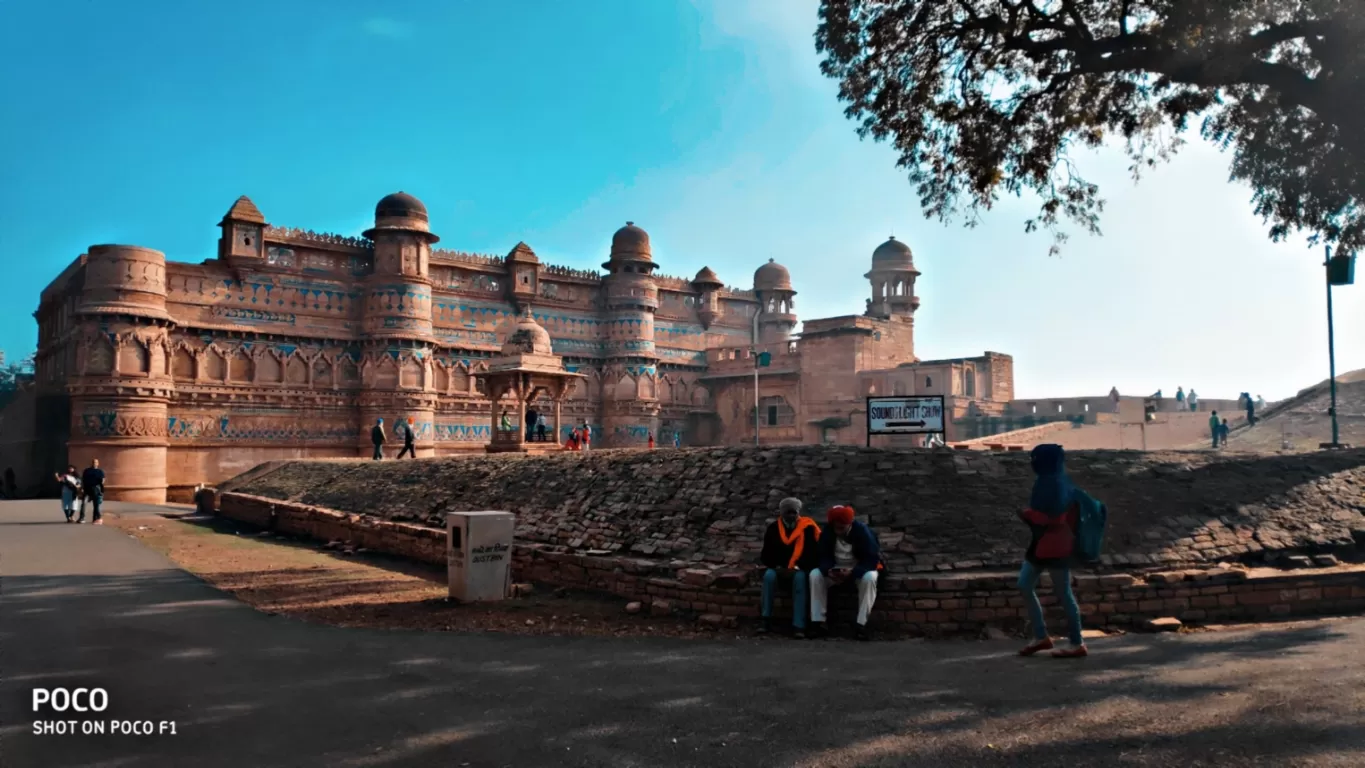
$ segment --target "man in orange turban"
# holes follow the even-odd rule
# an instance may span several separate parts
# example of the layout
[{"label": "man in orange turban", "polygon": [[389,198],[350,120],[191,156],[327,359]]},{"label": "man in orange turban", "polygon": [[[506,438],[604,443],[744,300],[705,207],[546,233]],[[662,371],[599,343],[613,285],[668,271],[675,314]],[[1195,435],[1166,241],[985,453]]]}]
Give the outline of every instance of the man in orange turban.
[{"label": "man in orange turban", "polygon": [[820,535],[820,567],[810,572],[812,634],[819,636],[825,632],[826,607],[830,587],[849,584],[856,585],[858,595],[857,636],[861,641],[870,639],[867,624],[870,612],[875,604],[878,573],[883,567],[879,544],[875,535],[868,526],[855,520],[853,508],[845,505],[836,505],[827,512],[827,523]]},{"label": "man in orange turban", "polygon": [[801,515],[802,503],[797,498],[786,498],[779,503],[778,516],[767,528],[760,558],[766,568],[762,585],[761,619],[760,634],[770,631],[774,595],[780,582],[790,582],[792,593],[794,638],[803,639],[809,613],[807,597],[809,573],[819,564],[818,540],[820,535],[819,525],[812,519]]}]

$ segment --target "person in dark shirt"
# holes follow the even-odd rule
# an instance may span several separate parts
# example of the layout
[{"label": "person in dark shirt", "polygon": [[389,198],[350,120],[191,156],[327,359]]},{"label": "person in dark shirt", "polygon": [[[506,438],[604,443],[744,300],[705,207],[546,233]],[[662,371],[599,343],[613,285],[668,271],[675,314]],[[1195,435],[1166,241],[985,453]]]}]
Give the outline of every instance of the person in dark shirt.
[{"label": "person in dark shirt", "polygon": [[383,418],[377,420],[375,425],[371,431],[371,439],[373,446],[373,460],[381,460],[383,457],[382,447],[386,441],[386,437],[383,427]]},{"label": "person in dark shirt", "polygon": [[818,566],[820,555],[818,542],[820,534],[819,526],[813,519],[801,515],[802,503],[797,498],[786,498],[779,503],[777,519],[770,523],[766,531],[760,558],[765,570],[762,584],[760,633],[770,632],[774,595],[780,582],[790,582],[792,593],[794,636],[799,639],[804,638],[809,614],[808,593],[809,573]]},{"label": "person in dark shirt", "polygon": [[399,421],[399,428],[402,432],[403,443],[403,447],[397,457],[399,459],[403,458],[405,455],[415,459],[415,434],[413,428],[413,419],[409,418],[406,423]]},{"label": "person in dark shirt", "polygon": [[539,415],[535,408],[528,408],[525,413],[525,418],[526,430],[525,441],[530,442],[534,440],[535,436],[535,430]]},{"label": "person in dark shirt", "polygon": [[855,513],[852,507],[837,504],[828,511],[826,524],[819,536],[820,559],[818,567],[810,572],[812,632],[817,638],[826,634],[826,609],[830,587],[843,585],[856,586],[858,598],[858,611],[856,619],[856,633],[859,640],[870,640],[870,633],[867,627],[870,612],[875,604],[879,572],[884,569],[879,543],[875,534],[867,525],[854,519]]},{"label": "person in dark shirt", "polygon": [[85,516],[85,502],[90,502],[92,506],[92,525],[102,525],[101,508],[104,490],[105,472],[99,468],[99,459],[93,459],[91,465],[83,471],[81,478],[81,488],[84,495],[77,523],[83,523]]}]

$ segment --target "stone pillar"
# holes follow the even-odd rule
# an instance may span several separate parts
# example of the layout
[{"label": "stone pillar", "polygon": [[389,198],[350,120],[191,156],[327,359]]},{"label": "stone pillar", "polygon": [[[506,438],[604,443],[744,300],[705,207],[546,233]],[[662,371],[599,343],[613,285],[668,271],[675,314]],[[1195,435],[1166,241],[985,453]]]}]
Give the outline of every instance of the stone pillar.
[{"label": "stone pillar", "polygon": [[554,439],[557,446],[563,443],[562,429],[562,406],[563,394],[561,393],[554,398]]}]

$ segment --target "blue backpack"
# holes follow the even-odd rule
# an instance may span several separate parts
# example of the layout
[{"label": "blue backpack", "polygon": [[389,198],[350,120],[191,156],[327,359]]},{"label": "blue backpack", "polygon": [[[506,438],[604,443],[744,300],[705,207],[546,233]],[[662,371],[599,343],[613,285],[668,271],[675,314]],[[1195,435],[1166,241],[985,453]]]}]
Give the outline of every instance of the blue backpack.
[{"label": "blue backpack", "polygon": [[1092,563],[1100,560],[1107,524],[1107,509],[1105,505],[1079,489],[1076,496],[1079,511],[1074,553],[1075,559],[1084,563]]}]

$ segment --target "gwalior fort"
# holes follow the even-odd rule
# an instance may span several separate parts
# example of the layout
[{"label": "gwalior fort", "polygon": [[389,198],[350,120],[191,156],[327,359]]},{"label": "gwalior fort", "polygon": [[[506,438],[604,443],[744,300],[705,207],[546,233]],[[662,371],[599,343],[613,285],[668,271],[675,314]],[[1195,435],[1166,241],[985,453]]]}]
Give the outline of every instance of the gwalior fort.
[{"label": "gwalior fort", "polygon": [[757,442],[762,445],[829,444],[905,447],[922,445],[917,436],[879,436],[868,442],[865,399],[874,395],[938,395],[944,398],[946,440],[985,444],[994,434],[1033,429],[1014,440],[1096,448],[1175,447],[1201,439],[1205,417],[1173,413],[1139,433],[1135,420],[1120,424],[1120,411],[1143,402],[1133,395],[1017,400],[1011,356],[994,352],[952,360],[919,360],[914,345],[917,270],[909,247],[893,238],[872,249],[867,266],[869,293],[862,313],[806,321],[797,339],[796,293],[787,269],[771,260],[757,265],[748,288],[729,287],[711,267],[688,279],[659,275],[647,231],[629,222],[610,237],[602,273],[544,264],[529,245],[519,242],[502,257],[439,249],[424,204],[402,192],[385,196],[375,208],[373,226],[358,239],[274,226],[250,199],[241,196],[222,217],[216,257],[196,264],[176,261],[149,247],[94,245],[59,274],[40,296],[35,382],[4,414],[3,459],[30,493],[58,466],[100,458],[109,476],[108,499],[150,502],[189,498],[195,487],[222,481],[267,460],[369,456],[369,427],[412,420],[419,458],[481,452],[495,446],[531,451],[514,433],[498,435],[500,410],[518,424],[527,408],[548,416],[552,444],[586,424],[597,448],[736,445]]},{"label": "gwalior fort", "polygon": [[[878,624],[932,634],[1021,624],[1025,612],[1011,573],[1020,556],[1018,508],[1029,497],[1029,446],[1053,442],[1075,450],[1068,464],[1076,480],[1112,510],[1106,552],[1078,582],[1089,627],[1131,627],[1163,616],[1196,623],[1365,608],[1358,542],[1365,541],[1365,488],[1360,451],[1283,455],[1296,413],[1320,421],[1322,384],[1262,411],[1263,424],[1248,425],[1236,400],[1202,400],[1198,412],[1169,399],[1119,394],[1028,400],[1014,397],[1012,357],[996,352],[945,360],[920,360],[914,353],[917,269],[909,247],[892,238],[872,249],[866,272],[870,293],[860,314],[806,320],[798,337],[792,276],[772,259],[757,265],[749,288],[728,287],[712,267],[689,279],[661,276],[646,231],[629,221],[611,236],[600,273],[544,264],[525,242],[499,257],[440,250],[423,203],[402,192],[383,197],[363,238],[351,238],[273,227],[250,199],[238,198],[221,221],[217,257],[191,265],[138,246],[94,245],[58,276],[41,296],[35,380],[5,411],[7,464],[39,483],[58,465],[102,462],[109,500],[155,503],[186,500],[248,526],[441,565],[450,556],[447,514],[494,510],[514,516],[516,544],[501,544],[516,579],[618,596],[657,616],[698,616],[719,627],[758,611],[754,562],[780,500],[800,498],[818,521],[832,505],[850,505],[876,532],[885,562],[875,612]],[[930,444],[920,435],[869,435],[871,396],[942,397],[944,440]],[[1253,454],[1169,449],[1209,448],[1208,410],[1222,409]],[[388,460],[403,443],[395,426],[411,424],[415,460],[372,462],[371,427],[389,428]],[[1361,381],[1342,377],[1344,416],[1358,410]],[[524,426],[538,415],[548,424],[549,440],[531,441]],[[591,451],[563,450],[572,433],[587,429]]]}]

